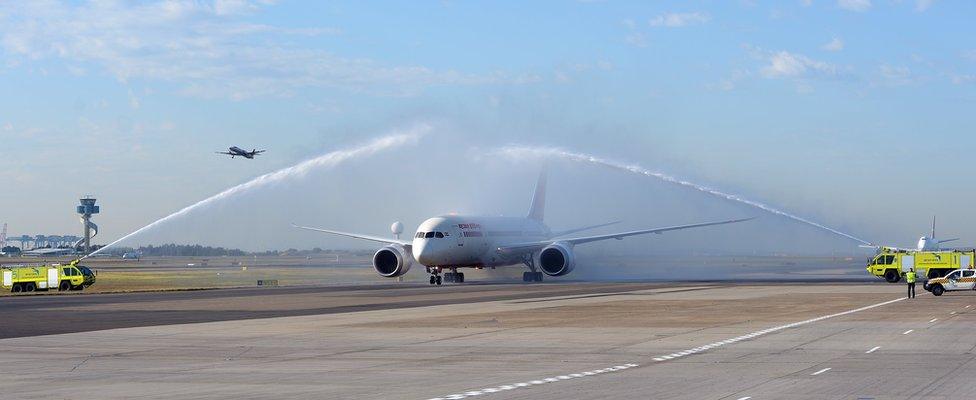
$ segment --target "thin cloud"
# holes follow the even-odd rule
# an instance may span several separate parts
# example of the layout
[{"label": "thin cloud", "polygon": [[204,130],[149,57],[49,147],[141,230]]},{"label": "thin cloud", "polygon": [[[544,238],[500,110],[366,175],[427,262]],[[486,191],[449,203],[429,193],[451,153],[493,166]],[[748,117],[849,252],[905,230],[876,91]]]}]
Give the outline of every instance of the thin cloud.
[{"label": "thin cloud", "polygon": [[841,8],[849,11],[862,12],[868,11],[872,6],[871,0],[838,0],[837,5]]},{"label": "thin cloud", "polygon": [[341,34],[341,30],[327,27],[287,28],[242,22],[239,15],[260,11],[269,1],[172,1],[149,3],[94,2],[75,5],[53,1],[17,2],[0,5],[0,47],[5,54],[0,54],[14,64],[52,58],[101,69],[122,82],[141,79],[175,83],[178,93],[199,97],[240,99],[289,96],[307,87],[333,88],[381,96],[409,96],[435,85],[470,85],[508,81],[509,77],[501,73],[478,75],[436,70],[423,66],[384,65],[369,59],[343,57],[321,49],[296,47],[290,37],[296,35],[309,36]]},{"label": "thin cloud", "polygon": [[882,84],[889,86],[899,86],[908,85],[916,82],[918,79],[907,66],[895,66],[884,64],[878,68],[878,76],[880,79]]},{"label": "thin cloud", "polygon": [[628,32],[624,39],[625,42],[636,47],[647,47],[648,43],[646,35],[638,29],[637,24],[633,19],[625,19],[621,22]]},{"label": "thin cloud", "polygon": [[768,78],[796,78],[818,76],[835,76],[839,74],[839,68],[832,64],[825,62],[815,60],[801,54],[792,53],[785,51],[780,51],[768,56],[768,64],[760,70],[762,75]]},{"label": "thin cloud", "polygon": [[976,82],[976,75],[972,74],[953,74],[951,78],[952,83],[958,85],[971,83]]},{"label": "thin cloud", "polygon": [[916,3],[915,9],[916,11],[921,12],[927,11],[930,7],[934,4],[935,0],[916,0],[915,5]]},{"label": "thin cloud", "polygon": [[845,45],[844,41],[838,37],[833,37],[831,41],[825,44],[821,47],[823,50],[828,51],[835,52],[843,50]]},{"label": "thin cloud", "polygon": [[667,27],[672,28],[703,24],[708,22],[712,18],[707,14],[696,12],[692,12],[688,13],[668,13],[657,16],[653,18],[649,21],[649,25],[653,27]]}]

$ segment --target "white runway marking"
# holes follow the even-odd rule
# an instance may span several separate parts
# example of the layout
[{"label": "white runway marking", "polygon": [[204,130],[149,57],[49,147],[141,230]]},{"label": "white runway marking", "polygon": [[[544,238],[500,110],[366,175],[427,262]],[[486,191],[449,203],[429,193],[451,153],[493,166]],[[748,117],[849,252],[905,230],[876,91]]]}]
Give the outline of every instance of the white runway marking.
[{"label": "white runway marking", "polygon": [[949,314],[952,315],[954,315],[958,312],[954,311],[953,311]]},{"label": "white runway marking", "polygon": [[880,346],[876,346],[867,351],[864,353],[868,354],[872,353],[881,348]]},{"label": "white runway marking", "polygon": [[749,396],[745,396],[747,397],[742,397],[736,400],[748,400],[752,398]]},{"label": "white runway marking", "polygon": [[818,371],[811,374],[813,376],[815,376],[823,373],[833,368],[825,368],[823,369]]},{"label": "white runway marking", "polygon": [[[682,351],[652,358],[657,362],[662,362],[698,353],[725,345],[791,328],[871,309],[904,300],[904,297],[842,312],[823,316],[766,329],[729,339]],[[573,379],[580,375],[584,377],[593,376],[605,373],[616,372],[640,366],[631,363],[598,370],[583,372],[578,374],[562,375],[556,377],[504,385],[496,387],[470,391],[433,398],[428,400],[456,400],[515,389],[532,387],[533,386]],[[819,374],[831,368],[828,368],[813,375]]]},{"label": "white runway marking", "polygon": [[606,373],[622,371],[631,368],[637,367],[640,365],[631,363],[602,369],[564,375],[525,382],[516,383],[477,390],[473,390],[430,399],[428,400],[460,400],[469,397],[495,393],[521,388],[526,388],[528,387],[578,378],[593,376]]},{"label": "white runway marking", "polygon": [[970,308],[971,306],[972,305],[968,305],[964,308]]},{"label": "white runway marking", "polygon": [[915,330],[911,329],[909,330],[908,330],[902,333],[904,334],[902,335],[906,335],[911,333]]},{"label": "white runway marking", "polygon": [[939,318],[934,318],[930,320],[929,323],[932,323],[937,321],[938,319]]},{"label": "white runway marking", "polygon": [[670,360],[697,353],[714,348],[752,338],[776,332],[782,330],[821,321],[827,319],[846,315],[890,304],[898,301],[905,300],[905,297],[896,299],[864,307],[801,321],[766,329],[729,339],[709,344],[699,347],[653,358],[654,361],[659,362]]}]

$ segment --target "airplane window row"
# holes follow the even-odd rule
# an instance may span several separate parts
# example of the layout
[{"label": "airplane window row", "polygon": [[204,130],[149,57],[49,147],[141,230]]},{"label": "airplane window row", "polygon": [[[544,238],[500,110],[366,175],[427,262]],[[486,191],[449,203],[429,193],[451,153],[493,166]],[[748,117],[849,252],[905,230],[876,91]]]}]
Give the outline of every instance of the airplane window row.
[{"label": "airplane window row", "polygon": [[414,238],[444,238],[446,234],[442,232],[417,232],[417,233]]}]

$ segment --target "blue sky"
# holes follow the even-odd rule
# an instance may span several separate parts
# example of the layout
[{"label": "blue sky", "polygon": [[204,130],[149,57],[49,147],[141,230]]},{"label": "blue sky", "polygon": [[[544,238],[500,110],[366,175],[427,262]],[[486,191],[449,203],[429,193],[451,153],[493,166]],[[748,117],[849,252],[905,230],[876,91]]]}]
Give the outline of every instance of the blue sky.
[{"label": "blue sky", "polygon": [[[0,5],[0,128],[5,189],[0,194],[0,221],[9,222],[14,233],[76,232],[79,225],[71,212],[76,196],[92,192],[106,200],[105,235],[119,236],[181,207],[260,174],[339,147],[357,143],[418,120],[435,121],[466,146],[488,147],[512,143],[557,146],[633,162],[688,177],[875,237],[910,243],[923,231],[931,214],[945,215],[944,228],[976,241],[969,201],[976,189],[958,183],[970,180],[976,54],[972,24],[976,3],[923,0],[698,1],[380,2],[224,1],[8,2]],[[270,148],[259,162],[231,163],[212,154],[231,145]]]}]

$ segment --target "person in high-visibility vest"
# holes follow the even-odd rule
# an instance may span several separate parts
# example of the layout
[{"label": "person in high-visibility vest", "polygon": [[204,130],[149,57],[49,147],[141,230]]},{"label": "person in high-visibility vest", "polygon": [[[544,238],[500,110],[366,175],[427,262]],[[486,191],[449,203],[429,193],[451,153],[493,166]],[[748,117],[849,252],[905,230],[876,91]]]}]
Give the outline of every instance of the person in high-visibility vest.
[{"label": "person in high-visibility vest", "polygon": [[907,282],[908,288],[908,298],[915,298],[915,292],[916,274],[913,268],[906,272],[905,277]]}]

